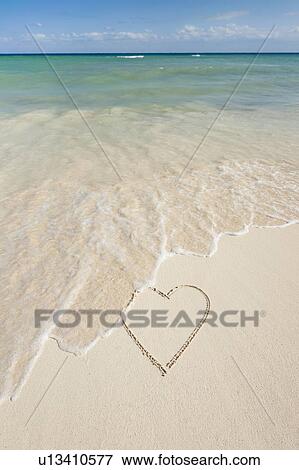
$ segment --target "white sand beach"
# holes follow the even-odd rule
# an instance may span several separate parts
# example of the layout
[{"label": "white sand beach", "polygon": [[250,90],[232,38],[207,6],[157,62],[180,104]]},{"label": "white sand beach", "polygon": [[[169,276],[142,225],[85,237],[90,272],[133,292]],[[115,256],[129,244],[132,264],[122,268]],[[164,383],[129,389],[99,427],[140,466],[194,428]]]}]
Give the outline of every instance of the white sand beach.
[{"label": "white sand beach", "polygon": [[[169,258],[160,266],[155,287],[165,292],[177,285],[190,284],[198,286],[207,293],[211,301],[211,309],[217,312],[228,310],[245,310],[250,316],[254,310],[263,311],[257,328],[249,321],[244,327],[212,326],[205,324],[188,348],[165,377],[142,355],[123,327],[115,330],[107,337],[99,340],[88,353],[79,357],[61,351],[54,340],[48,340],[29,378],[15,400],[3,402],[0,408],[0,449],[161,449],[293,449],[298,446],[299,378],[298,363],[298,272],[299,258],[297,249],[299,229],[296,224],[283,228],[251,229],[249,233],[242,236],[222,236],[217,253],[210,257],[183,256],[177,255]],[[158,328],[153,333],[150,345],[161,360],[168,357],[176,347],[172,340],[185,342],[186,332],[183,328],[173,333],[168,328],[161,331],[160,341]],[[165,308],[165,300],[150,291],[145,291],[136,298],[134,308]],[[194,306],[195,299],[187,289],[181,289],[180,294],[170,300],[173,311],[179,303]]]}]

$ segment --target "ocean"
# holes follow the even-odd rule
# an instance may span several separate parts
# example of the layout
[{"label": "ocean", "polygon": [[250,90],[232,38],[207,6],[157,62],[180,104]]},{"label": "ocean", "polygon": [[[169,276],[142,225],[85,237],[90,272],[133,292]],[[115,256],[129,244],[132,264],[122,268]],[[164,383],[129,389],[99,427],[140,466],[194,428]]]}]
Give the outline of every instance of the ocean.
[{"label": "ocean", "polygon": [[[226,99],[254,57],[254,54],[187,54],[108,54],[92,54],[48,55],[49,59],[82,109],[101,110],[114,107],[144,110],[156,106],[163,108],[191,105],[220,107]],[[0,89],[1,113],[6,115],[47,109],[56,112],[73,110],[72,104],[59,84],[55,75],[42,55],[1,55],[0,60]],[[298,84],[299,54],[262,54],[256,59],[255,63],[231,105],[233,109],[251,109],[257,106],[270,108],[292,106],[298,106],[299,98]]]},{"label": "ocean", "polygon": [[0,355],[1,397],[13,397],[20,389],[47,338],[54,337],[62,349],[78,354],[84,353],[108,331],[98,328],[58,329],[49,320],[39,329],[34,326],[34,309],[90,308],[105,309],[125,308],[135,288],[141,290],[154,285],[156,273],[164,259],[175,254],[194,256],[212,256],[223,234],[244,234],[252,227],[284,226],[298,221],[298,152],[299,54],[263,54],[256,58],[253,54],[122,54],[48,55],[48,61],[41,55],[0,55],[0,147],[1,247],[1,332]]}]

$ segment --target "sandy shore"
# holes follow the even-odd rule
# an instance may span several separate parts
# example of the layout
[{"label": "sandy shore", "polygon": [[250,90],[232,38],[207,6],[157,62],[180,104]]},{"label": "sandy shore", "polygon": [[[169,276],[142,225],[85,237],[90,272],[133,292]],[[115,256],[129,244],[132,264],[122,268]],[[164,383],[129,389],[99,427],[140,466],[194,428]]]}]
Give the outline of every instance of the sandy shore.
[{"label": "sandy shore", "polygon": [[[254,310],[264,311],[256,328],[251,320],[243,327],[230,327],[205,325],[177,363],[165,378],[143,357],[123,328],[117,329],[107,338],[99,341],[88,354],[79,358],[60,351],[53,340],[49,340],[29,379],[16,401],[3,403],[0,408],[0,448],[5,449],[68,449],[169,449],[239,449],[292,449],[298,447],[298,334],[298,305],[299,297],[297,284],[299,255],[297,251],[299,227],[294,225],[283,229],[254,229],[249,234],[238,237],[225,236],[220,240],[218,252],[211,258],[177,256],[170,258],[161,266],[156,287],[165,292],[179,284],[194,284],[203,289],[210,297],[212,310],[219,312],[227,310],[245,310],[250,316]],[[166,360],[189,333],[188,328],[139,331],[140,336],[162,361]],[[137,298],[134,308],[165,308],[167,301],[148,290]],[[186,287],[170,300],[172,313],[182,306],[191,308],[198,302]]]}]

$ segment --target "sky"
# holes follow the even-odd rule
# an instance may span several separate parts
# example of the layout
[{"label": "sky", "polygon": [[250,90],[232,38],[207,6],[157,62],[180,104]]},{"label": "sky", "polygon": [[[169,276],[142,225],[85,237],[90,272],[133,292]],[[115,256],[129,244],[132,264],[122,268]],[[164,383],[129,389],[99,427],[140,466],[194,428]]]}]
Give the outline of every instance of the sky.
[{"label": "sky", "polygon": [[40,47],[47,52],[252,52],[257,51],[263,40],[268,34],[272,26],[277,25],[265,45],[264,52],[299,52],[299,0],[138,0],[3,0],[0,4],[0,53],[34,53],[39,51],[26,27],[31,31]]}]

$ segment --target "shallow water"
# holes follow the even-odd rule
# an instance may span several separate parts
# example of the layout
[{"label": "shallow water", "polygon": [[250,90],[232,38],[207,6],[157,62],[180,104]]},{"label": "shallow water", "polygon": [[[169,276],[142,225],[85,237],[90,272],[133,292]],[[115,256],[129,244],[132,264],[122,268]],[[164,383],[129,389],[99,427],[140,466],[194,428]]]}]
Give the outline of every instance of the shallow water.
[{"label": "shallow water", "polygon": [[[196,102],[210,106],[220,107],[254,58],[253,54],[201,54],[198,58],[192,54],[147,54],[143,56],[131,54],[134,59],[128,59],[126,54],[79,55],[49,55],[51,63],[73,95],[81,108],[92,108],[129,107],[142,109],[146,106],[156,105],[164,107]],[[65,110],[74,109],[43,56],[38,55],[16,56],[0,56],[0,91],[1,113],[27,112],[40,109]],[[298,106],[299,99],[298,82],[299,54],[265,54],[258,57],[232,104],[234,107],[251,108],[257,105],[271,107]]]},{"label": "shallow water", "polygon": [[[1,211],[1,321],[0,372],[2,397],[14,396],[19,389],[46,339],[50,336],[55,337],[63,349],[79,354],[85,351],[105,332],[103,328],[92,328],[54,329],[51,321],[43,323],[42,329],[34,328],[34,310],[70,308],[91,309],[118,309],[126,306],[134,289],[154,285],[157,269],[165,257],[175,253],[210,255],[214,253],[221,233],[244,233],[252,226],[279,226],[298,221],[298,80],[298,55],[261,56],[249,76],[218,121],[182,178],[178,179],[194,150],[204,136],[251,56],[186,56],[147,56],[135,59],[95,56],[49,57],[67,84],[90,128],[73,107],[42,57],[0,57],[2,113],[0,117]],[[91,128],[118,170],[121,182],[100,147],[91,134]]]}]

